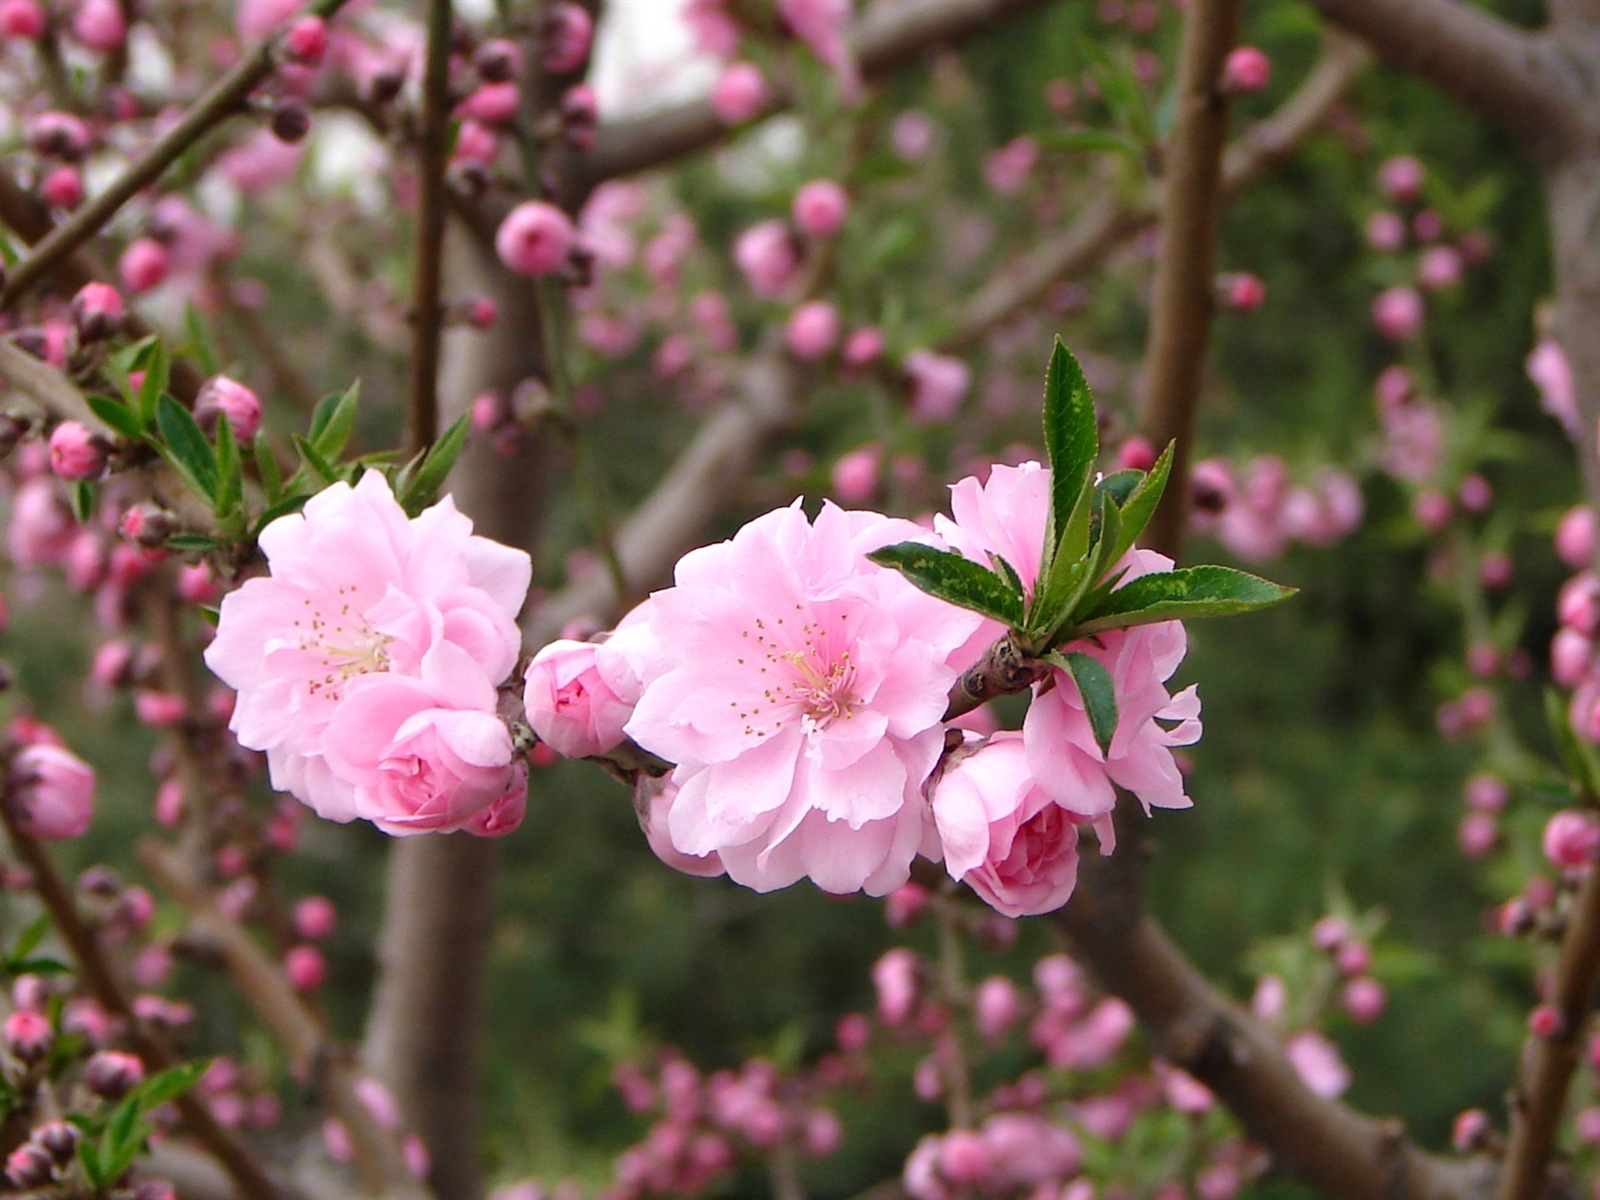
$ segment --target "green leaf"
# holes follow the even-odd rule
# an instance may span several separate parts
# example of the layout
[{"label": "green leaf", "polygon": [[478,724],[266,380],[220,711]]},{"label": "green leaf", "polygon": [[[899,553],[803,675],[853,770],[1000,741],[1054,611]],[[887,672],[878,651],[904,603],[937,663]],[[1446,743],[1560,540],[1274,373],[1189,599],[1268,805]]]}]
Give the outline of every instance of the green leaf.
[{"label": "green leaf", "polygon": [[1574,791],[1588,798],[1600,798],[1600,757],[1593,746],[1577,737],[1571,723],[1569,708],[1562,696],[1554,688],[1546,688],[1544,694],[1545,714],[1553,739]]},{"label": "green leaf", "polygon": [[170,361],[164,346],[157,340],[152,339],[146,353],[140,356],[139,364],[134,370],[144,370],[144,375],[136,399],[136,407],[141,420],[146,426],[157,417],[160,398],[166,394],[170,373]]},{"label": "green leaf", "polygon": [[7,964],[11,973],[18,975],[32,974],[39,975],[55,975],[71,973],[72,969],[69,965],[54,958],[43,956],[34,956],[16,960]]},{"label": "green leaf", "polygon": [[1023,618],[1023,596],[992,571],[959,555],[914,542],[903,542],[871,552],[867,557],[880,565],[898,570],[919,589],[963,608],[978,612],[1013,627],[1021,626]]},{"label": "green leaf", "polygon": [[273,521],[282,516],[298,512],[311,497],[311,493],[296,493],[282,497],[263,511],[257,519],[251,535],[258,537],[261,531]]},{"label": "green leaf", "polygon": [[161,440],[158,447],[189,487],[214,508],[217,494],[218,477],[216,452],[189,411],[168,394],[162,392],[155,404],[155,421]]},{"label": "green leaf", "polygon": [[1110,592],[1100,606],[1086,610],[1073,630],[1074,636],[1174,619],[1188,619],[1251,612],[1280,603],[1297,591],[1228,567],[1207,565],[1141,576]]},{"label": "green leaf", "polygon": [[1025,591],[1024,586],[1015,568],[1003,556],[990,552],[988,556],[994,572],[999,576],[1020,595]]},{"label": "green leaf", "polygon": [[138,1111],[148,1111],[178,1098],[195,1086],[210,1066],[212,1060],[206,1059],[175,1066],[148,1078],[129,1095],[136,1102]]},{"label": "green leaf", "polygon": [[1098,457],[1099,447],[1093,402],[1080,367],[1058,336],[1055,342],[1046,376],[1044,407],[1044,440],[1052,472],[1052,513],[1057,531],[1064,531],[1073,508]]},{"label": "green leaf", "polygon": [[218,479],[215,511],[221,516],[233,513],[243,504],[243,468],[240,449],[226,414],[219,414],[216,432],[217,470]]},{"label": "green leaf", "polygon": [[324,458],[336,461],[346,446],[353,429],[360,389],[359,378],[344,393],[331,393],[323,398],[315,408],[307,438]]},{"label": "green leaf", "polygon": [[1114,553],[1108,557],[1110,562],[1116,562],[1132,547],[1153,516],[1162,498],[1169,478],[1176,444],[1173,440],[1166,448],[1148,473],[1143,476],[1126,500],[1121,502],[1122,527]]},{"label": "green leaf", "polygon": [[85,480],[73,481],[69,489],[69,498],[74,515],[80,525],[87,525],[94,515],[98,497],[98,490],[92,482]]},{"label": "green leaf", "polygon": [[406,486],[400,500],[402,506],[412,518],[433,503],[463,446],[468,432],[468,418],[464,416],[455,421],[437,440],[427,453]]},{"label": "green leaf", "polygon": [[103,1192],[107,1183],[110,1182],[103,1173],[99,1152],[93,1142],[86,1138],[81,1138],[78,1143],[78,1158],[86,1176],[96,1194]]},{"label": "green leaf", "polygon": [[264,433],[258,432],[253,441],[252,450],[258,474],[269,503],[277,501],[282,493],[282,476],[274,453]]},{"label": "green leaf", "polygon": [[1119,505],[1124,504],[1144,477],[1144,473],[1133,469],[1126,469],[1106,475],[1096,484],[1097,490],[1106,494]]},{"label": "green leaf", "polygon": [[1086,469],[1080,477],[1077,497],[1064,523],[1059,525],[1052,519],[1048,533],[1052,536],[1058,528],[1060,533],[1053,546],[1047,535],[1046,552],[1027,617],[1026,631],[1032,637],[1048,634],[1061,623],[1092,578],[1086,558],[1090,548],[1090,530],[1095,491],[1087,486],[1088,474]]},{"label": "green leaf", "polygon": [[217,548],[219,544],[215,538],[208,535],[196,533],[176,533],[168,536],[163,544],[166,548],[181,553],[205,553]]},{"label": "green leaf", "polygon": [[218,355],[197,307],[191,303],[185,305],[184,322],[188,342],[187,351],[195,358],[201,374],[208,377],[219,374]]},{"label": "green leaf", "polygon": [[1144,150],[1138,143],[1123,135],[1109,130],[1081,128],[1061,130],[1047,130],[1036,135],[1036,139],[1042,147],[1072,152],[1086,152],[1091,153],[1108,151],[1124,154],[1135,166],[1142,166],[1144,161]]},{"label": "green leaf", "polygon": [[1049,656],[1070,672],[1077,687],[1097,743],[1103,754],[1108,754],[1118,721],[1118,712],[1113,681],[1108,671],[1099,661],[1082,652],[1071,651],[1064,654]]},{"label": "green leaf", "polygon": [[14,970],[13,964],[27,957],[41,944],[51,928],[50,917],[46,914],[35,919],[19,936],[16,944],[6,962],[7,970]]},{"label": "green leaf", "polygon": [[318,451],[314,445],[303,436],[296,434],[293,438],[294,444],[306,468],[326,485],[340,481],[342,477],[337,467],[331,463]]},{"label": "green leaf", "polygon": [[121,436],[132,439],[139,439],[144,436],[146,425],[128,406],[113,398],[90,393],[86,399],[91,410],[105,425]]}]

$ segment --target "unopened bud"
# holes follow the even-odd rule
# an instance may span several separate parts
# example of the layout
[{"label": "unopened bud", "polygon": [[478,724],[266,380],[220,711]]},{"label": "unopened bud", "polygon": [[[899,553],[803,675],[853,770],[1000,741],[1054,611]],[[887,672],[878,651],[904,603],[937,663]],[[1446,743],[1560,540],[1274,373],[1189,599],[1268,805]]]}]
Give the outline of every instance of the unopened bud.
[{"label": "unopened bud", "polygon": [[50,1154],[42,1148],[30,1142],[16,1147],[6,1158],[4,1173],[6,1179],[14,1188],[25,1191],[41,1188],[51,1181],[56,1165]]},{"label": "unopened bud", "polygon": [[473,66],[481,80],[492,83],[504,82],[514,79],[520,73],[522,58],[520,49],[515,42],[501,38],[493,38],[485,41],[479,46],[473,57]]},{"label": "unopened bud", "polygon": [[587,85],[580,84],[568,89],[561,98],[559,108],[563,140],[576,151],[585,152],[593,147],[597,135],[598,111],[594,90]]},{"label": "unopened bud", "polygon": [[3,1036],[6,1048],[13,1058],[25,1065],[31,1065],[42,1061],[49,1052],[53,1041],[53,1033],[49,1019],[39,1013],[28,1009],[17,1009],[9,1015],[3,1024]]},{"label": "unopened bud", "polygon": [[126,309],[120,293],[108,283],[92,282],[83,286],[72,299],[71,309],[80,341],[91,342],[111,336],[119,330],[126,315]]},{"label": "unopened bud", "polygon": [[320,63],[328,47],[328,34],[325,21],[319,17],[309,15],[298,18],[291,24],[284,37],[284,47],[294,60],[308,66],[314,66]]},{"label": "unopened bud", "polygon": [[60,478],[71,481],[87,480],[100,475],[106,466],[111,448],[109,441],[78,421],[62,421],[52,433],[49,440],[50,469]]},{"label": "unopened bud", "polygon": [[302,140],[310,130],[311,116],[309,107],[301,99],[289,97],[278,101],[273,110],[270,125],[273,135],[285,143],[296,143]]},{"label": "unopened bud", "polygon": [[207,380],[202,386],[195,402],[194,417],[206,433],[214,432],[219,416],[226,416],[236,438],[242,442],[251,440],[259,428],[261,415],[260,401],[251,389],[225,375],[217,375]]},{"label": "unopened bud", "polygon": [[148,548],[159,548],[177,528],[177,521],[173,514],[153,503],[146,502],[135,505],[127,510],[119,523],[119,531],[123,537],[136,544]]},{"label": "unopened bud", "polygon": [[89,1061],[84,1071],[84,1082],[91,1092],[102,1098],[112,1100],[119,1099],[142,1081],[145,1074],[144,1065],[138,1057],[128,1053],[112,1050],[104,1050],[96,1053]]},{"label": "unopened bud", "polygon": [[78,1140],[78,1130],[68,1122],[61,1120],[54,1120],[45,1123],[36,1128],[31,1135],[31,1141],[45,1151],[58,1164],[64,1165],[72,1160]]}]

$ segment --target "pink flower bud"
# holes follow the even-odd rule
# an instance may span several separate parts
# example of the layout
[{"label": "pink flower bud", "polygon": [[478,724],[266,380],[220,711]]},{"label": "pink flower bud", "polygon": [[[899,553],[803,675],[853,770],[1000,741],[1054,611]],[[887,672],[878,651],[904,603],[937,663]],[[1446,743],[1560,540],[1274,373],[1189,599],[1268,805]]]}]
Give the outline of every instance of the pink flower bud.
[{"label": "pink flower bud", "polygon": [[183,565],[178,569],[175,589],[180,599],[189,604],[204,605],[215,603],[222,591],[220,582],[215,578],[208,564],[201,562]]},{"label": "pink flower bud", "polygon": [[886,919],[891,928],[901,929],[910,925],[926,910],[932,898],[927,888],[914,882],[908,882],[889,894],[886,900]]},{"label": "pink flower bud", "polygon": [[1480,1148],[1491,1131],[1492,1126],[1488,1116],[1482,1109],[1469,1109],[1458,1114],[1454,1121],[1452,1129],[1452,1144],[1458,1152],[1467,1153]]},{"label": "pink flower bud", "polygon": [[542,201],[527,201],[513,208],[501,224],[496,236],[496,249],[501,262],[510,270],[518,274],[536,277],[552,274],[566,265],[573,247],[575,232],[570,220],[561,209]]},{"label": "pink flower bud", "polygon": [[83,1078],[86,1086],[96,1095],[109,1100],[119,1099],[144,1079],[145,1071],[142,1061],[132,1054],[114,1050],[103,1050],[96,1053],[86,1065]]},{"label": "pink flower bud", "polygon": [[951,1182],[963,1187],[978,1183],[989,1170],[991,1165],[988,1147],[981,1135],[967,1130],[952,1130],[940,1139],[938,1163],[942,1172]]},{"label": "pink flower bud", "polygon": [[768,90],[764,76],[758,66],[748,62],[734,62],[725,68],[712,89],[711,102],[713,110],[721,121],[730,126],[742,124],[758,116],[768,102]]},{"label": "pink flower bud", "polygon": [[1406,235],[1406,223],[1400,215],[1391,211],[1384,210],[1375,213],[1369,217],[1364,230],[1367,242],[1373,249],[1381,252],[1394,253],[1403,247]]},{"label": "pink flower bud", "polygon": [[796,195],[793,205],[793,215],[796,225],[807,235],[816,238],[831,238],[842,229],[849,212],[849,198],[843,187],[831,180],[819,179],[805,184]]},{"label": "pink flower bud", "polygon": [[564,92],[558,104],[562,138],[566,144],[581,153],[591,149],[597,135],[598,115],[598,98],[593,88],[586,84],[575,84]]},{"label": "pink flower bud", "polygon": [[586,10],[569,0],[560,1],[547,7],[540,28],[541,45],[544,69],[551,74],[560,75],[576,71],[588,60],[593,42],[593,22]]},{"label": "pink flower bud", "polygon": [[1466,477],[1459,486],[1457,494],[1462,506],[1466,511],[1477,514],[1487,511],[1493,501],[1493,486],[1480,474],[1475,473]]},{"label": "pink flower bud", "polygon": [[1015,195],[1025,186],[1038,157],[1037,143],[1032,138],[1018,137],[990,154],[985,163],[984,172],[985,180],[996,193],[1005,196]]},{"label": "pink flower bud", "polygon": [[1449,499],[1444,493],[1434,489],[1429,489],[1418,493],[1414,498],[1412,507],[1413,515],[1424,530],[1430,533],[1438,533],[1448,525],[1451,517],[1451,504]]},{"label": "pink flower bud", "polygon": [[909,352],[903,364],[911,385],[911,406],[913,419],[919,423],[930,424],[948,420],[956,414],[970,386],[971,375],[966,363],[959,359],[938,354],[930,350],[920,348]]},{"label": "pink flower bud", "polygon": [[836,308],[828,301],[814,300],[801,305],[791,315],[785,327],[786,342],[792,354],[801,361],[817,361],[832,351],[837,344],[840,334],[840,319]]},{"label": "pink flower bud", "polygon": [[40,189],[46,203],[55,208],[69,210],[77,208],[83,202],[84,194],[81,174],[74,166],[60,165],[51,169],[45,176]]},{"label": "pink flower bud", "polygon": [[1492,551],[1484,556],[1479,565],[1479,578],[1484,587],[1492,592],[1505,588],[1511,581],[1514,573],[1514,565],[1510,555],[1503,551]]},{"label": "pink flower bud", "polygon": [[1350,930],[1347,922],[1342,918],[1335,916],[1324,916],[1313,925],[1310,935],[1311,943],[1320,950],[1334,952],[1350,938]]},{"label": "pink flower bud", "polygon": [[[1238,1167],[1231,1163],[1223,1162],[1209,1165],[1196,1176],[1195,1191],[1198,1200],[1235,1200],[1244,1185]],[[1069,1200],[1063,1192],[1062,1200]]]},{"label": "pink flower bud", "polygon": [[135,713],[142,722],[152,728],[171,728],[179,724],[185,716],[185,705],[182,697],[173,693],[152,689],[142,689],[135,695]]},{"label": "pink flower bud", "polygon": [[779,299],[798,282],[802,264],[800,250],[792,233],[784,222],[773,219],[760,222],[741,233],[734,243],[733,258],[755,294],[765,299]]},{"label": "pink flower bud", "polygon": [[1431,247],[1423,254],[1418,269],[1418,281],[1421,287],[1430,291],[1444,291],[1460,283],[1463,272],[1463,261],[1460,252],[1453,247],[1440,245]]},{"label": "pink flower bud", "polygon": [[467,120],[461,122],[452,154],[452,161],[458,163],[480,164],[487,167],[493,165],[498,154],[499,138],[495,132],[479,122]]},{"label": "pink flower bud", "polygon": [[1364,1025],[1372,1023],[1380,1016],[1386,1005],[1388,995],[1382,984],[1369,976],[1360,976],[1349,981],[1342,990],[1341,1001],[1346,1012],[1356,1023]]},{"label": "pink flower bud", "polygon": [[1263,91],[1269,84],[1271,73],[1271,62],[1267,55],[1258,48],[1249,46],[1238,46],[1226,56],[1221,77],[1221,86],[1224,91],[1239,94],[1248,94]]},{"label": "pink flower bud", "polygon": [[1422,298],[1414,288],[1404,285],[1396,285],[1379,293],[1372,303],[1372,318],[1377,329],[1385,337],[1394,342],[1408,341],[1420,331],[1425,314]]},{"label": "pink flower bud", "polygon": [[1363,974],[1370,968],[1372,956],[1370,948],[1364,941],[1348,940],[1339,946],[1335,954],[1335,961],[1338,968],[1344,975],[1351,976]]},{"label": "pink flower bud", "polygon": [[1463,819],[1458,829],[1458,844],[1463,854],[1470,858],[1481,858],[1494,848],[1499,838],[1498,826],[1493,816],[1483,812],[1470,812]]},{"label": "pink flower bud", "polygon": [[1011,980],[1003,976],[991,976],[980,983],[974,995],[974,1021],[981,1037],[990,1042],[999,1042],[1018,1018],[1020,1011],[1020,1001],[1016,987]]},{"label": "pink flower bud", "polygon": [[841,355],[844,364],[847,368],[858,370],[869,366],[880,358],[884,350],[884,339],[880,330],[870,326],[852,332],[845,340]]},{"label": "pink flower bud", "polygon": [[292,987],[301,992],[311,992],[322,986],[327,976],[327,962],[321,951],[314,946],[302,944],[290,948],[284,959],[285,973]]},{"label": "pink flower bud", "polygon": [[1549,1038],[1560,1036],[1566,1028],[1566,1022],[1559,1009],[1552,1004],[1544,1003],[1535,1007],[1529,1015],[1528,1024],[1529,1029],[1535,1036]]},{"label": "pink flower bud", "polygon": [[28,144],[39,155],[59,158],[74,162],[83,158],[88,154],[92,141],[91,130],[87,123],[76,115],[56,110],[46,110],[29,119],[26,126]]},{"label": "pink flower bud", "polygon": [[904,948],[895,948],[885,953],[874,965],[871,972],[878,998],[878,1014],[881,1021],[891,1028],[903,1025],[910,1017],[915,1007],[917,998],[917,975],[916,958],[912,951]]},{"label": "pink flower bud", "polygon": [[870,1040],[871,1026],[867,1017],[858,1013],[850,1013],[840,1018],[835,1027],[835,1041],[840,1051],[846,1054],[856,1054],[863,1050]]},{"label": "pink flower bud", "polygon": [[804,1151],[809,1157],[820,1158],[830,1156],[838,1150],[843,1138],[843,1127],[837,1115],[829,1109],[817,1108],[809,1111],[805,1116],[801,1131],[801,1144]]},{"label": "pink flower bud", "polygon": [[44,32],[45,20],[43,10],[35,0],[0,0],[0,36],[7,40],[35,40]]},{"label": "pink flower bud", "polygon": [[488,82],[503,82],[517,77],[521,72],[523,60],[521,48],[515,41],[503,38],[492,38],[482,43],[474,53],[473,65],[480,78]]},{"label": "pink flower bud", "polygon": [[1593,511],[1586,505],[1580,505],[1571,509],[1562,517],[1555,534],[1555,550],[1562,562],[1573,570],[1581,570],[1592,565],[1596,551],[1596,526]]},{"label": "pink flower bud", "polygon": [[49,1018],[31,1009],[17,1009],[7,1017],[3,1026],[3,1038],[6,1049],[11,1056],[25,1065],[31,1065],[42,1061],[48,1054],[53,1041],[53,1032]]},{"label": "pink flower bud", "polygon": [[168,270],[168,256],[165,247],[153,238],[141,237],[132,242],[125,250],[119,262],[119,273],[124,289],[135,295],[143,294],[159,286],[165,278]]},{"label": "pink flower bud", "polygon": [[1443,232],[1443,221],[1439,214],[1428,208],[1416,214],[1412,221],[1412,230],[1415,237],[1420,243],[1429,243],[1439,238]]},{"label": "pink flower bud", "polygon": [[471,299],[467,304],[464,311],[464,318],[467,323],[478,329],[488,329],[494,325],[498,316],[498,308],[493,298],[486,296],[479,296]]},{"label": "pink flower bud", "polygon": [[1117,451],[1118,466],[1123,469],[1146,471],[1153,467],[1158,457],[1155,448],[1147,438],[1135,435],[1125,440]]},{"label": "pink flower bud", "polygon": [[126,309],[120,294],[112,285],[100,282],[92,282],[83,286],[74,296],[71,307],[80,340],[87,342],[107,337],[117,332],[126,316]]},{"label": "pink flower bud", "polygon": [[316,66],[321,62],[327,50],[329,38],[326,22],[321,18],[311,14],[295,19],[284,35],[284,46],[289,55],[296,61],[307,66]]},{"label": "pink flower bud", "polygon": [[457,111],[463,117],[489,125],[503,125],[513,120],[517,115],[519,103],[519,91],[516,83],[508,81],[497,83],[487,83],[480,86],[467,96],[460,104]]},{"label": "pink flower bud", "polygon": [[1591,813],[1569,809],[1556,812],[1547,823],[1542,838],[1542,848],[1547,859],[1556,866],[1570,870],[1585,868],[1592,862],[1600,845],[1600,824]]},{"label": "pink flower bud", "polygon": [[64,1165],[73,1159],[79,1138],[78,1128],[64,1120],[50,1120],[36,1127],[30,1136],[30,1141],[45,1151],[57,1165]]},{"label": "pink flower bud", "polygon": [[208,434],[214,431],[219,416],[226,416],[233,433],[239,442],[249,442],[259,429],[261,417],[261,404],[255,393],[248,387],[224,375],[210,377],[202,386],[194,404],[194,417]]},{"label": "pink flower bud", "polygon": [[1381,165],[1379,173],[1379,186],[1390,199],[1397,201],[1408,201],[1420,198],[1425,180],[1425,169],[1419,160],[1412,156],[1404,155],[1390,158]]},{"label": "pink flower bud", "polygon": [[1575,629],[1564,627],[1557,632],[1551,644],[1551,673],[1553,681],[1559,686],[1566,688],[1574,688],[1589,671],[1594,655],[1594,642]]},{"label": "pink flower bud", "polygon": [[1235,311],[1246,312],[1255,311],[1263,305],[1266,297],[1265,285],[1261,279],[1253,274],[1240,272],[1232,274],[1226,278],[1224,289],[1224,302],[1227,307]]},{"label": "pink flower bud", "polygon": [[62,421],[52,432],[49,441],[50,466],[54,474],[63,479],[73,481],[92,479],[99,476],[105,469],[111,447],[106,439],[78,421]]},{"label": "pink flower bud", "polygon": [[634,705],[618,691],[626,691],[624,676],[626,669],[598,644],[559,639],[543,647],[531,661],[525,675],[524,705],[527,718],[538,737],[566,757],[581,758],[607,753],[623,742],[623,727],[632,714]]},{"label": "pink flower bud", "polygon": [[831,474],[831,482],[834,495],[846,505],[858,506],[866,503],[876,491],[881,462],[881,448],[873,443],[844,454],[835,464]]},{"label": "pink flower bud", "polygon": [[1509,790],[1502,778],[1486,772],[1480,772],[1469,778],[1464,786],[1464,800],[1469,810],[1492,813],[1503,811],[1509,801]]},{"label": "pink flower bud", "polygon": [[307,941],[320,941],[329,936],[336,926],[337,916],[333,903],[324,896],[308,896],[299,901],[293,911],[293,923],[297,935]]},{"label": "pink flower bud", "polygon": [[72,27],[74,36],[85,48],[102,53],[113,51],[123,44],[127,35],[127,23],[119,0],[83,0],[74,17]]},{"label": "pink flower bud", "polygon": [[12,1150],[6,1157],[4,1168],[4,1177],[16,1190],[31,1191],[42,1188],[52,1180],[56,1165],[48,1151],[32,1142],[25,1142]]},{"label": "pink flower bud", "polygon": [[178,781],[170,779],[162,782],[157,790],[154,808],[154,815],[158,823],[169,829],[177,828],[181,824],[183,813],[183,795],[182,788]]},{"label": "pink flower bud", "polygon": [[1574,1128],[1580,1141],[1587,1146],[1600,1145],[1600,1107],[1591,1106],[1580,1110],[1574,1120]]},{"label": "pink flower bud", "polygon": [[1570,627],[1587,636],[1593,636],[1600,625],[1600,586],[1592,573],[1586,571],[1566,581],[1558,593],[1556,608],[1558,618],[1563,625]]},{"label": "pink flower bud", "polygon": [[12,762],[12,780],[22,828],[31,835],[44,840],[65,840],[81,836],[88,828],[94,809],[95,773],[89,765],[61,746],[41,742],[25,746]]}]

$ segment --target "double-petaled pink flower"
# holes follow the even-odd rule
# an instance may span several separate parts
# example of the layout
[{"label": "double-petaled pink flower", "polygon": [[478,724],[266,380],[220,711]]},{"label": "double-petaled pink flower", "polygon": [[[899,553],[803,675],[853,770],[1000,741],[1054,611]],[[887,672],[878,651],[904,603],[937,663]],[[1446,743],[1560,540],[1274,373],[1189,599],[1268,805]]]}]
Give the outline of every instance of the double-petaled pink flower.
[{"label": "double-petaled pink flower", "polygon": [[211,669],[240,694],[229,725],[244,746],[266,752],[274,786],[291,792],[329,820],[368,818],[393,833],[466,828],[503,801],[507,804],[482,832],[502,832],[518,786],[511,768],[511,740],[495,714],[495,689],[512,672],[521,644],[515,621],[532,577],[528,555],[472,534],[472,523],[447,499],[409,520],[380,473],[367,472],[356,486],[338,483],[308,501],[303,512],[271,522],[258,539],[272,573],[248,581],[222,601],[217,635],[204,656]]},{"label": "double-petaled pink flower", "polygon": [[675,585],[651,597],[645,639],[631,638],[644,688],[625,730],[640,746],[677,764],[666,825],[672,844],[683,855],[717,855],[732,879],[760,890],[773,890],[807,876],[827,891],[885,894],[905,882],[926,830],[922,787],[941,754],[947,693],[958,675],[954,656],[978,626],[979,617],[921,593],[897,573],[869,563],[865,554],[890,543],[929,536],[911,523],[825,504],[814,525],[796,505],[756,518],[728,541],[692,552],[677,564]]}]

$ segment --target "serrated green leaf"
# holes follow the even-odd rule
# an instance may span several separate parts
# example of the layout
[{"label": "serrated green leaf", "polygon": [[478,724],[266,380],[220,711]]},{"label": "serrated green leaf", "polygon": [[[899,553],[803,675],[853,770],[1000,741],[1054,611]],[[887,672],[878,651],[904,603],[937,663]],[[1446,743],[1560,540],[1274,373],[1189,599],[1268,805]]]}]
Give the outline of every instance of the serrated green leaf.
[{"label": "serrated green leaf", "polygon": [[1137,577],[1106,595],[1103,603],[1094,608],[1086,608],[1072,632],[1076,636],[1168,620],[1240,614],[1269,607],[1289,598],[1297,591],[1228,567],[1205,565]]},{"label": "serrated green leaf", "polygon": [[1052,472],[1052,512],[1056,530],[1063,531],[1098,456],[1099,444],[1093,402],[1080,366],[1059,337],[1055,341],[1046,377],[1044,407],[1044,440]]},{"label": "serrated green leaf", "polygon": [[168,1069],[146,1079],[128,1097],[135,1101],[138,1111],[148,1111],[178,1098],[196,1085],[211,1064],[211,1059],[181,1064]]},{"label": "serrated green leaf", "polygon": [[1003,556],[990,552],[988,556],[992,569],[998,575],[1019,594],[1024,594],[1024,586],[1016,569]]},{"label": "serrated green leaf", "polygon": [[139,439],[143,437],[146,427],[137,414],[126,405],[114,398],[90,393],[85,399],[93,413],[114,432],[126,438]]},{"label": "serrated green leaf", "polygon": [[231,427],[231,423],[225,414],[219,414],[216,432],[217,488],[215,511],[220,516],[231,514],[241,507],[243,502],[243,467],[240,448]]},{"label": "serrated green leaf", "polygon": [[1149,472],[1144,474],[1127,499],[1120,503],[1122,526],[1114,553],[1109,556],[1109,561],[1115,563],[1134,545],[1138,537],[1148,525],[1161,501],[1169,478],[1176,445],[1175,441],[1169,443]]},{"label": "serrated green leaf", "polygon": [[867,557],[880,565],[898,570],[919,589],[960,607],[975,611],[1012,627],[1020,626],[1023,619],[1023,596],[993,571],[959,555],[915,542],[903,542],[871,552]]},{"label": "serrated green leaf", "polygon": [[269,505],[281,498],[283,486],[281,472],[274,453],[264,433],[258,432],[253,440],[252,451],[258,474]]},{"label": "serrated green leaf", "polygon": [[191,413],[170,395],[162,392],[155,404],[155,422],[160,438],[157,447],[180,475],[188,486],[210,506],[215,506],[218,479],[216,453]]},{"label": "serrated green leaf", "polygon": [[1568,705],[1554,688],[1546,688],[1544,694],[1546,720],[1562,762],[1569,776],[1569,781],[1574,791],[1591,798],[1600,798],[1600,757],[1592,746],[1578,738],[1572,726]]},{"label": "serrated green leaf", "polygon": [[1108,754],[1118,721],[1118,712],[1113,680],[1106,668],[1090,655],[1077,651],[1069,651],[1062,654],[1049,656],[1069,672],[1079,692],[1096,741],[1103,755]]},{"label": "serrated green leaf", "polygon": [[1109,474],[1100,479],[1096,485],[1096,489],[1108,495],[1120,506],[1125,503],[1145,474],[1135,469],[1126,469]]},{"label": "serrated green leaf", "polygon": [[98,488],[88,480],[73,481],[69,488],[69,498],[74,515],[80,525],[87,525],[93,517],[98,499]]},{"label": "serrated green leaf", "polygon": [[464,445],[468,430],[468,418],[462,415],[435,441],[410,479],[400,497],[400,504],[412,518],[432,504]]},{"label": "serrated green leaf", "polygon": [[337,467],[331,463],[303,436],[297,434],[292,436],[294,444],[303,462],[313,478],[319,480],[324,484],[330,484],[340,481],[341,476]]},{"label": "serrated green leaf", "polygon": [[342,393],[331,393],[323,398],[315,408],[307,438],[324,458],[335,462],[344,449],[353,430],[360,389],[359,379]]},{"label": "serrated green leaf", "polygon": [[[1079,478],[1075,501],[1064,522],[1058,525],[1052,518],[1047,534],[1046,551],[1027,616],[1026,631],[1030,637],[1045,635],[1058,625],[1070,610],[1071,604],[1092,579],[1086,559],[1090,546],[1090,532],[1095,493],[1088,485],[1088,469]],[[1060,533],[1052,546],[1050,538],[1058,528]]]}]

